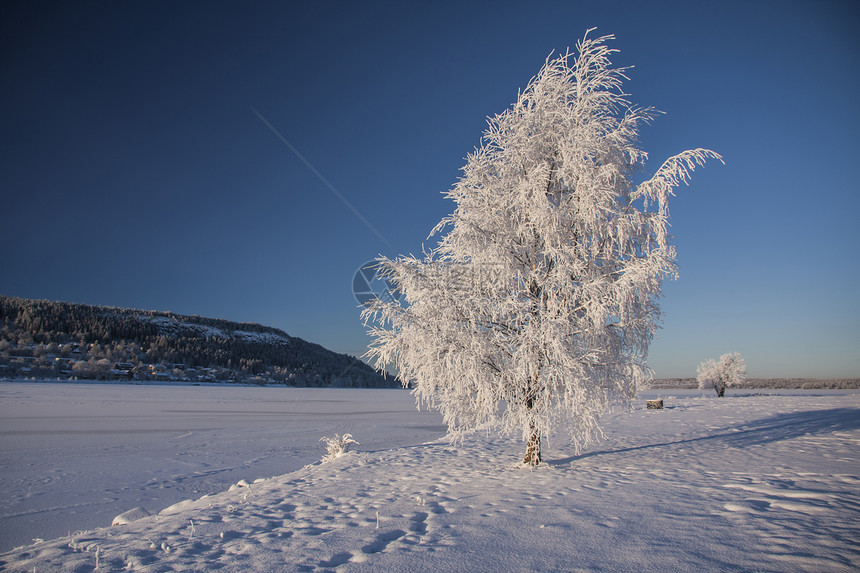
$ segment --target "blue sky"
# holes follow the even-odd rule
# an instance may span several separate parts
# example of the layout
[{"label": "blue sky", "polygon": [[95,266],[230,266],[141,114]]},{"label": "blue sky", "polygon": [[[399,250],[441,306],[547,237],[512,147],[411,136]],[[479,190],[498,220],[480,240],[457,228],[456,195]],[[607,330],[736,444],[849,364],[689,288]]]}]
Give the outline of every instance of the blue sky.
[{"label": "blue sky", "polygon": [[[12,2],[0,4],[0,294],[194,314],[267,324],[341,352],[362,354],[367,341],[350,285],[355,269],[378,254],[419,253],[430,229],[453,208],[440,194],[453,185],[468,153],[479,144],[487,117],[508,108],[551,51],[573,46],[588,28],[617,36],[615,64],[633,67],[626,89],[634,102],[667,112],[641,134],[652,172],[668,156],[694,146],[715,149],[726,159],[696,171],[692,187],[679,190],[671,211],[681,279],[664,284],[664,321],[648,360],[658,377],[693,377],[699,361],[735,350],[746,356],[750,375],[765,377],[860,377],[860,282],[857,169],[860,126],[860,13],[855,2],[444,2]],[[379,239],[253,112],[257,110],[386,240]]]}]

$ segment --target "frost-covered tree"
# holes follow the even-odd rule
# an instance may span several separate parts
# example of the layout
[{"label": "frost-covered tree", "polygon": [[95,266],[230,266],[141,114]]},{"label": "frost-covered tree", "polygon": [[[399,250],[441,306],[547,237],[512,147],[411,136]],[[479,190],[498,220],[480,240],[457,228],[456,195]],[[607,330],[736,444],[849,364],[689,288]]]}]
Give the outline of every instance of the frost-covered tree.
[{"label": "frost-covered tree", "polygon": [[697,367],[697,381],[701,389],[713,388],[719,397],[723,397],[727,387],[738,385],[745,380],[746,372],[745,361],[739,353],[728,353],[721,356],[718,360],[710,359],[703,362]]},{"label": "frost-covered tree", "polygon": [[577,450],[600,434],[599,417],[614,401],[628,405],[638,386],[651,376],[645,358],[661,312],[657,302],[663,277],[675,275],[675,253],[667,235],[668,201],[674,187],[687,182],[694,167],[720,155],[705,149],[688,150],[666,160],[652,177],[636,185],[633,179],[648,155],[637,147],[638,129],[659,112],[631,106],[621,88],[625,69],[611,67],[608,36],[592,39],[586,34],[575,51],[547,61],[510,109],[490,119],[481,146],[468,156],[461,178],[447,194],[457,208],[430,233],[442,236],[436,248],[419,257],[379,258],[380,274],[397,285],[403,296],[401,302],[374,300],[362,314],[373,338],[368,354],[379,368],[393,367],[404,384],[412,385],[418,402],[440,410],[454,440],[471,430],[496,428],[505,433],[519,430],[527,444],[524,464],[539,465],[541,440],[559,427],[569,430]]}]

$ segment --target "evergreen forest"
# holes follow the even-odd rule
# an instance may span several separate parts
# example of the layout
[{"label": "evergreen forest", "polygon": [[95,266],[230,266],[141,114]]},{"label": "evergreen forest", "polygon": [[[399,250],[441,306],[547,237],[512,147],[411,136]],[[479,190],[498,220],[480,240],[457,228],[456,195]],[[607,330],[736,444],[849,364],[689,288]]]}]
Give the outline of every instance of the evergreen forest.
[{"label": "evergreen forest", "polygon": [[396,387],[400,385],[393,377],[384,377],[356,357],[333,352],[321,346],[287,334],[281,330],[253,323],[240,323],[219,319],[180,315],[169,312],[138,310],[0,296],[0,377],[201,382],[236,382],[313,387],[329,386],[348,387]]}]

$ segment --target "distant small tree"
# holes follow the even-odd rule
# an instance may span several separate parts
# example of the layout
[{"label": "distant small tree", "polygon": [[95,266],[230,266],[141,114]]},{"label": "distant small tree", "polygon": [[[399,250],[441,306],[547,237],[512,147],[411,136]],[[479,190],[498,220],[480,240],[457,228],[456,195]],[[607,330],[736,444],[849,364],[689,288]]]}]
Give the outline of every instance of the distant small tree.
[{"label": "distant small tree", "polygon": [[381,370],[390,364],[404,385],[410,385],[419,401],[441,410],[453,438],[482,427],[522,432],[527,449],[522,463],[535,466],[541,462],[541,440],[559,427],[569,430],[577,449],[601,434],[599,418],[614,403],[629,404],[639,385],[651,376],[646,364],[647,350],[660,318],[659,298],[663,278],[675,276],[675,251],[668,238],[668,203],[675,187],[688,182],[692,169],[719,155],[707,149],[687,150],[666,160],[650,179],[634,184],[647,156],[638,146],[638,127],[651,121],[657,111],[631,106],[621,88],[625,70],[611,67],[608,36],[594,39],[585,34],[576,51],[548,60],[510,109],[490,119],[481,147],[469,156],[460,181],[446,195],[456,203],[456,211],[438,224],[433,233],[447,231],[427,257],[379,258],[380,274],[399,288],[405,303],[375,299],[363,312],[364,320],[378,322],[368,354]]},{"label": "distant small tree", "polygon": [[72,367],[73,374],[79,378],[83,379],[104,380],[110,375],[112,368],[112,363],[106,359],[91,359],[88,361],[79,361],[74,363]]},{"label": "distant small tree", "polygon": [[738,385],[745,380],[746,372],[745,362],[739,353],[728,353],[721,356],[718,360],[710,359],[703,362],[697,367],[697,380],[701,389],[713,388],[719,397],[723,397],[727,387]]}]

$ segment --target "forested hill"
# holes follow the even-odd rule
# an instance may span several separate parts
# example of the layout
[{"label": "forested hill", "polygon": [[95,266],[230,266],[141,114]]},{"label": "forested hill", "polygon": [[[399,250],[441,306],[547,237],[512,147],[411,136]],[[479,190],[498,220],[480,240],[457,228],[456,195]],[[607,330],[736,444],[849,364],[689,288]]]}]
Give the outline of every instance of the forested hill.
[{"label": "forested hill", "polygon": [[272,327],[163,312],[105,307],[0,296],[0,377],[37,377],[63,378],[246,382],[300,386],[392,387],[398,385],[392,377],[384,378],[363,362],[351,356],[336,353]]}]

